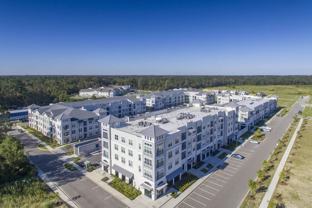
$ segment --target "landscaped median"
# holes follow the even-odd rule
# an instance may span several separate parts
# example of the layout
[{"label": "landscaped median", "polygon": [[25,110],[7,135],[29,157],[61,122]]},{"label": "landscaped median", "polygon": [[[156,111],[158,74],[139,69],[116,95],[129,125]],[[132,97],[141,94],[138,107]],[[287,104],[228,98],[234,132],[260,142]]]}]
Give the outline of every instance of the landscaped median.
[{"label": "landscaped median", "polygon": [[[269,205],[270,208],[283,207],[311,207],[312,189],[311,190],[312,184],[312,142],[312,120],[308,119],[305,119],[297,137],[296,142],[293,147],[283,170],[280,176],[280,179]],[[311,108],[305,110],[303,115],[307,117],[312,116]]]},{"label": "landscaped median", "polygon": [[124,195],[128,198],[132,200],[133,200],[141,194],[141,191],[138,190],[133,186],[123,181],[119,178],[118,177],[114,177],[114,179],[108,184],[112,187]]},{"label": "landscaped median", "polygon": [[45,143],[53,148],[60,146],[60,144],[58,144],[55,140],[44,135],[40,132],[26,125],[23,125],[22,128],[23,128],[29,133],[41,140],[41,141]]},{"label": "landscaped median", "polygon": [[184,173],[181,178],[181,180],[175,182],[174,187],[175,188],[178,190],[178,194],[177,192],[173,192],[171,195],[175,198],[181,193],[185,191],[188,188],[194,183],[198,180],[198,177],[190,173]]},{"label": "landscaped median", "polygon": [[257,179],[255,180],[250,180],[248,183],[250,190],[248,194],[244,200],[241,206],[241,208],[257,207],[260,207],[259,206],[264,195],[271,181],[277,167],[283,155],[292,136],[294,132],[299,121],[299,119],[295,118],[290,127],[287,131],[283,137],[279,142],[278,146],[275,149],[271,155],[269,159],[264,161],[262,167],[257,173]]}]

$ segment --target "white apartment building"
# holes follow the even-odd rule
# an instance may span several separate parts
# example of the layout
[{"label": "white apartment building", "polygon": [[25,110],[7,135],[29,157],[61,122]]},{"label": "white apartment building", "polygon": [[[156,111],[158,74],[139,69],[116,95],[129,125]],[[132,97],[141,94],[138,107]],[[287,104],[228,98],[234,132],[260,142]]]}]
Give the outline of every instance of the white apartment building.
[{"label": "white apartment building", "polygon": [[236,139],[237,125],[237,118],[236,111],[230,108],[218,109],[214,107],[205,108],[201,107],[186,107],[166,113],[128,121],[110,115],[99,120],[101,124],[102,150],[102,170],[117,176],[141,190],[144,195],[154,200],[163,195],[169,185],[174,183],[181,178],[181,175],[193,167],[198,162],[204,159],[214,151],[224,145],[228,144],[229,139]]},{"label": "white apartment building", "polygon": [[185,95],[183,90],[176,89],[178,90],[170,90],[166,91],[158,92],[153,93],[147,96],[146,97],[146,107],[149,109],[154,110],[158,110],[184,104],[186,102],[185,99]]},{"label": "white apartment building", "polygon": [[145,112],[145,101],[134,98],[119,97],[115,98],[96,100],[90,100],[67,103],[59,103],[41,107],[34,105],[29,106],[28,110],[29,126],[39,131],[45,135],[54,139],[60,144],[64,144],[82,140],[95,138],[100,136],[100,130],[98,120],[103,117],[111,114],[119,117],[130,116],[134,116]]},{"label": "white apartment building", "polygon": [[132,90],[131,86],[129,85],[126,85],[122,86],[114,86],[100,87],[96,89],[91,88],[85,89],[81,89],[79,92],[79,96],[89,98],[93,96],[98,97],[111,97],[120,96],[124,95]]},{"label": "white apartment building", "polygon": [[216,102],[215,95],[215,93],[211,92],[205,92],[194,90],[188,90],[184,92],[185,96],[186,103],[194,103],[195,101],[199,101],[203,104],[212,104]]}]

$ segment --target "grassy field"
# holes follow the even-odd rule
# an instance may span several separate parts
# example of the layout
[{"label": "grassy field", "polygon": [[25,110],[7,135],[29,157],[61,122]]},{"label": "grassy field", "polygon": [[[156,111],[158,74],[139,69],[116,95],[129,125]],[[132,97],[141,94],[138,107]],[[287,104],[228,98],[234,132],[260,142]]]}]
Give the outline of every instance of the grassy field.
[{"label": "grassy field", "polygon": [[312,207],[312,159],[311,161],[312,155],[312,120],[305,119],[304,123],[294,146],[288,159],[282,174],[278,185],[276,190],[270,203],[270,208],[281,207]]},{"label": "grassy field", "polygon": [[31,207],[34,208],[53,207],[64,208],[68,206],[62,202],[57,195],[50,190],[48,188],[42,181],[34,177],[31,178],[26,178],[23,180],[15,181],[11,183],[1,185],[0,192],[0,207],[7,208],[17,208],[15,207],[23,208],[27,208]]},{"label": "grassy field", "polygon": [[214,89],[221,89],[244,90],[249,92],[250,93],[255,94],[258,92],[262,92],[268,95],[276,95],[279,97],[278,104],[280,107],[284,107],[287,111],[291,106],[299,97],[300,96],[308,95],[312,95],[312,86],[308,85],[297,85],[299,86],[291,85],[264,85],[266,86],[260,85],[242,85],[240,86],[234,86],[220,87],[208,88],[205,90]]},{"label": "grassy field", "polygon": [[241,208],[248,208],[259,207],[259,206],[264,195],[271,181],[277,167],[282,157],[293,134],[298,123],[299,119],[295,119],[292,124],[291,126],[281,140],[276,148],[273,152],[268,160],[263,162],[262,168],[257,172],[257,178],[255,182],[254,190],[251,190],[246,197],[243,202],[241,206]]},{"label": "grassy field", "polygon": [[302,114],[304,117],[312,117],[312,107],[305,107],[305,108]]}]

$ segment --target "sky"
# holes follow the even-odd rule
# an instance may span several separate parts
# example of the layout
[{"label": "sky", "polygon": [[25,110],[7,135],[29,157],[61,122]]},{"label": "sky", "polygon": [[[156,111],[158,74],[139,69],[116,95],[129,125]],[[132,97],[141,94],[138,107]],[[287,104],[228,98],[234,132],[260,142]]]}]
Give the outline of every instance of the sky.
[{"label": "sky", "polygon": [[153,0],[137,1],[115,0],[109,1],[83,0],[0,0],[0,75],[302,75],[312,75],[312,1],[306,0],[209,0],[205,1],[195,0],[183,0],[171,1]]}]

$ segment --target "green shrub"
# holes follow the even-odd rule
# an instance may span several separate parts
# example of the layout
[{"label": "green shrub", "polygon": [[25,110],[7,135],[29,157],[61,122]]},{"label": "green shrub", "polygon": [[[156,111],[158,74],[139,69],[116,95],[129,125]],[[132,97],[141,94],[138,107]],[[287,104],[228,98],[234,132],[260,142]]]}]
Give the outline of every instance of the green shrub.
[{"label": "green shrub", "polygon": [[129,184],[128,184],[120,179],[116,177],[108,184],[124,195],[128,198],[132,200],[133,200],[142,193],[138,190],[136,188]]},{"label": "green shrub", "polygon": [[77,170],[76,167],[72,166],[74,165],[70,163],[65,163],[64,166],[65,168],[71,171],[73,171]]}]

